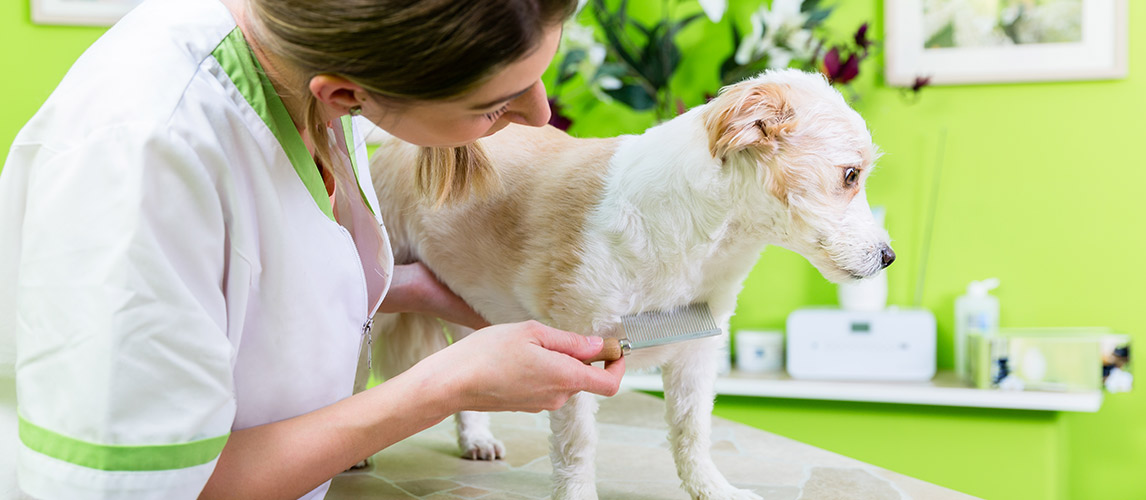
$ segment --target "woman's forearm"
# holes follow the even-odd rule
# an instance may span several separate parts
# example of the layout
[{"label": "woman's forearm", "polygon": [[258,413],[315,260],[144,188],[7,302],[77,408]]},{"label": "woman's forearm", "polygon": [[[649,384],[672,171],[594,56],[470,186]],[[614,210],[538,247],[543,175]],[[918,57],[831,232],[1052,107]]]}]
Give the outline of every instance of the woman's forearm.
[{"label": "woman's forearm", "polygon": [[382,449],[437,423],[456,411],[451,405],[452,398],[448,384],[407,372],[371,389],[321,409],[289,419],[232,432],[219,458],[217,465],[200,498],[207,499],[220,498],[267,499],[298,498],[334,476]]}]

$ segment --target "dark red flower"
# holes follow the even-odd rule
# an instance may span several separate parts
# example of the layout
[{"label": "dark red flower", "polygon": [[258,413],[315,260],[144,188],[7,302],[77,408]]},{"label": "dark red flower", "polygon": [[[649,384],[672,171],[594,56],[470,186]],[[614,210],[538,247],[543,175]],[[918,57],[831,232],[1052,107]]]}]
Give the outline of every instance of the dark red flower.
[{"label": "dark red flower", "polygon": [[857,31],[854,36],[855,43],[866,52],[873,42],[867,38],[868,23],[864,23]]},{"label": "dark red flower", "polygon": [[858,76],[860,57],[856,53],[851,54],[841,64],[840,57],[841,57],[839,47],[834,47],[824,56],[823,67],[823,71],[832,84],[846,84]]},{"label": "dark red flower", "polygon": [[564,131],[568,130],[572,123],[571,119],[561,114],[562,106],[553,98],[549,98],[548,101],[551,114],[548,124]]},{"label": "dark red flower", "polygon": [[917,93],[925,86],[929,85],[931,77],[924,77],[920,76],[916,77],[911,89],[912,92]]}]

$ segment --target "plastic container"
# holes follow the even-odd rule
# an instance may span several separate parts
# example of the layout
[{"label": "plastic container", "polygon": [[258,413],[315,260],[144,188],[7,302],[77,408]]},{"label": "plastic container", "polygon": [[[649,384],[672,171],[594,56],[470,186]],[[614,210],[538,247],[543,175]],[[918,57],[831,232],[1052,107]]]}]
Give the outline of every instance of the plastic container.
[{"label": "plastic container", "polygon": [[969,367],[968,350],[968,336],[973,333],[978,334],[985,338],[994,337],[998,332],[999,324],[999,304],[998,299],[988,293],[999,286],[999,281],[996,277],[980,281],[974,281],[968,284],[966,294],[958,297],[955,303],[955,362],[956,374],[960,379],[969,380],[971,375]]},{"label": "plastic container", "polygon": [[735,336],[736,358],[736,367],[740,372],[751,373],[780,372],[783,368],[784,352],[783,353],[784,336],[782,332],[776,331],[748,330],[738,330]]}]

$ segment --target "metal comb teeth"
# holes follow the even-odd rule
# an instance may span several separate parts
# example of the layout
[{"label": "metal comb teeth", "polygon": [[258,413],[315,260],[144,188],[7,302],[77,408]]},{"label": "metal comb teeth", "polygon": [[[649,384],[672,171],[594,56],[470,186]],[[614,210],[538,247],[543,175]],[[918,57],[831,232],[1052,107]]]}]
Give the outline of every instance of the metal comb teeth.
[{"label": "metal comb teeth", "polygon": [[677,341],[712,336],[720,334],[720,329],[715,323],[707,303],[697,303],[667,311],[653,311],[622,317],[622,325],[626,338],[630,341],[632,349],[664,344]]}]

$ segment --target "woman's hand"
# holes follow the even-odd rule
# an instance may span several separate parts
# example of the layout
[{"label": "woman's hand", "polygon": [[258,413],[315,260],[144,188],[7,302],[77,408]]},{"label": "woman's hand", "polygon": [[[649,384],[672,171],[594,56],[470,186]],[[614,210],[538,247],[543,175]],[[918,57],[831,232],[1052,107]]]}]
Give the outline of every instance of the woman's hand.
[{"label": "woman's hand", "polygon": [[395,266],[390,289],[379,308],[379,312],[388,313],[413,312],[431,315],[453,323],[479,329],[491,324],[470,307],[467,303],[439,281],[427,267],[419,261],[411,264]]},{"label": "woman's hand", "polygon": [[427,388],[435,388],[443,392],[434,396],[445,396],[451,412],[466,410],[487,411],[517,411],[534,412],[559,409],[570,396],[583,391],[609,396],[617,393],[624,370],[624,358],[606,364],[604,369],[585,364],[582,360],[590,359],[601,351],[602,340],[552,328],[534,321],[521,323],[501,324],[479,330],[443,350],[424,359],[402,376],[423,377]]}]

